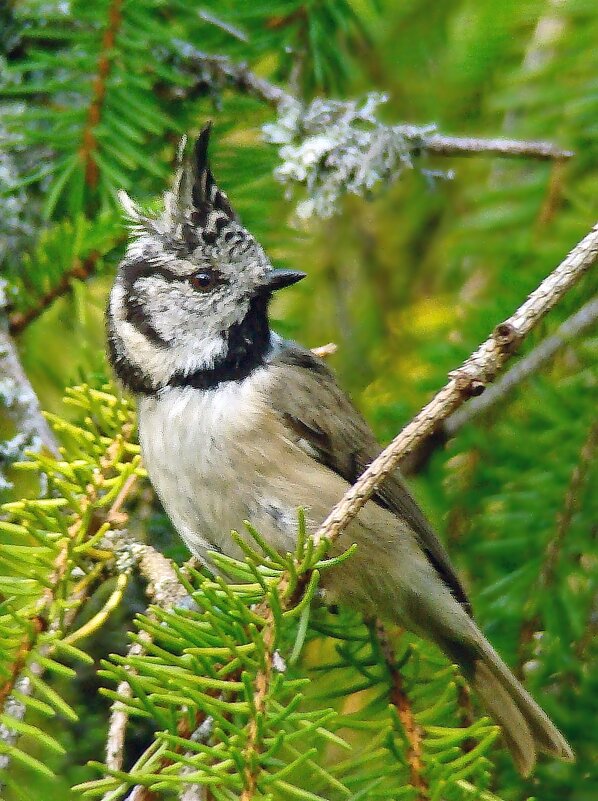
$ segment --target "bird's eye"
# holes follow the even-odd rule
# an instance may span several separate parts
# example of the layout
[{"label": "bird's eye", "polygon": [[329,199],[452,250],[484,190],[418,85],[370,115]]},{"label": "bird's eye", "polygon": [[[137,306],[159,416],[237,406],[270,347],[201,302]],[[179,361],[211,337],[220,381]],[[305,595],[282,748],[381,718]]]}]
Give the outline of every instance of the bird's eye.
[{"label": "bird's eye", "polygon": [[199,271],[190,277],[189,281],[192,287],[197,290],[203,292],[209,291],[211,289],[217,284],[217,276],[212,271]]}]

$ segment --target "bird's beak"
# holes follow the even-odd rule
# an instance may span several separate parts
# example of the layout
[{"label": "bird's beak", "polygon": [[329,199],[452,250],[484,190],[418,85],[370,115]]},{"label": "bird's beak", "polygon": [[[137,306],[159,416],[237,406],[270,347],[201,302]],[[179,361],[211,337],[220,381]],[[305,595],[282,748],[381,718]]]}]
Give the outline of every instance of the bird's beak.
[{"label": "bird's beak", "polygon": [[296,283],[306,277],[306,273],[298,271],[283,269],[271,269],[266,274],[260,288],[261,291],[270,293]]}]

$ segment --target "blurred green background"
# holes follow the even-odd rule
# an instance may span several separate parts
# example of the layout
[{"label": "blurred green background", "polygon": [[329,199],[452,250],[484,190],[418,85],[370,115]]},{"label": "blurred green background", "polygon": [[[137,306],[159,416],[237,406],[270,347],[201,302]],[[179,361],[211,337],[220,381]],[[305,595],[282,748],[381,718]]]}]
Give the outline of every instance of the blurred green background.
[{"label": "blurred green background", "polygon": [[[215,174],[244,221],[276,262],[305,270],[310,278],[276,300],[272,310],[279,331],[311,347],[333,341],[339,348],[331,363],[383,442],[389,441],[499,321],[512,312],[596,221],[598,206],[598,8],[594,0],[434,0],[279,3],[144,2],[124,4],[121,11],[148,44],[120,66],[137,74],[142,156],[118,160],[118,138],[104,137],[107,181],[117,187],[122,172],[134,198],[150,203],[165,188],[180,133],[197,131],[208,118],[214,121],[212,160]],[[560,350],[550,364],[515,388],[499,405],[461,430],[411,481],[417,496],[443,536],[471,594],[476,615],[487,634],[568,737],[578,757],[574,766],[545,761],[530,780],[517,777],[507,755],[499,752],[495,791],[506,799],[593,801],[598,796],[597,477],[595,454],[598,332],[595,327]],[[100,251],[90,281],[77,281],[16,337],[23,364],[45,409],[61,412],[64,386],[105,372],[103,315],[108,289],[123,248],[123,226],[109,190],[76,187],[76,169],[55,192],[64,155],[79,153],[81,129],[65,122],[75,93],[83,115],[93,96],[94,65],[113,3],[44,5],[30,0],[3,6],[3,82],[0,121],[9,139],[20,126],[21,140],[0,161],[7,187],[0,201],[3,275],[19,294],[12,296],[13,312],[34,307],[75,259]],[[395,185],[376,187],[371,198],[346,197],[335,216],[299,229],[290,226],[294,206],[272,175],[278,161],[276,148],[261,141],[260,126],[274,118],[273,109],[236,91],[198,86],[177,58],[177,42],[184,39],[201,50],[227,54],[302,96],[361,97],[374,90],[389,94],[381,113],[386,122],[435,123],[442,133],[546,139],[576,152],[569,162],[419,156],[419,167],[454,172],[453,180],[429,179],[419,170],[407,171]],[[40,799],[66,799],[69,785],[88,776],[79,766],[101,749],[107,702],[87,703],[96,678],[85,670],[76,683],[63,689],[82,715],[79,726],[63,735],[71,758],[56,768],[63,779],[39,790]],[[524,344],[528,352],[597,291],[596,275],[588,275]],[[155,513],[152,534],[171,553],[183,554],[165,520]],[[78,26],[88,32],[82,44],[65,34]],[[53,163],[58,169],[29,182],[26,177]],[[129,43],[116,38],[116,61]],[[60,53],[62,76],[50,59]],[[146,94],[156,105],[143,113]]]}]

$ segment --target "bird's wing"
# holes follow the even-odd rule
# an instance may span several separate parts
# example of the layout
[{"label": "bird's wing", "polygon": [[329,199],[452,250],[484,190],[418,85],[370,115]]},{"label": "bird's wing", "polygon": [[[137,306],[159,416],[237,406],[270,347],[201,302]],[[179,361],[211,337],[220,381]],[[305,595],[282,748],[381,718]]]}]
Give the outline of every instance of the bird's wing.
[{"label": "bird's wing", "polygon": [[[339,386],[334,375],[319,357],[294,343],[286,342],[275,351],[269,361],[270,373],[274,378],[269,394],[272,405],[296,439],[307,443],[314,458],[333,470],[348,482],[352,484],[382,450],[368,425]],[[395,470],[381,485],[374,495],[373,500],[410,524],[416,535],[422,549],[459,602],[470,612],[469,599],[444,547],[409,491],[399,471]]]}]

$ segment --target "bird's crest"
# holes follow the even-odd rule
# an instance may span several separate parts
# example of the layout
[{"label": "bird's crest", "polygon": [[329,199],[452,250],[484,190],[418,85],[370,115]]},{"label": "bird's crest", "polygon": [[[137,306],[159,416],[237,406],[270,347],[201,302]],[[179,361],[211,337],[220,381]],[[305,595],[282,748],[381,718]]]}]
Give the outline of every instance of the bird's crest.
[{"label": "bird's crest", "polygon": [[216,184],[209,164],[208,149],[212,124],[208,123],[202,130],[195,143],[191,157],[185,158],[186,136],[181,140],[178,156],[178,169],[172,189],[164,194],[164,213],[157,219],[148,218],[124,191],[119,192],[119,199],[127,216],[133,225],[133,233],[157,233],[186,242],[190,247],[195,247],[202,242],[213,245],[221,230],[232,221],[238,221],[226,194]]}]

